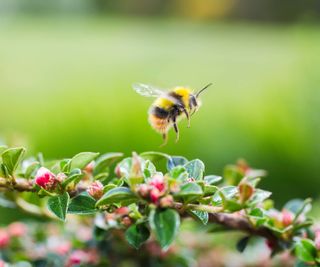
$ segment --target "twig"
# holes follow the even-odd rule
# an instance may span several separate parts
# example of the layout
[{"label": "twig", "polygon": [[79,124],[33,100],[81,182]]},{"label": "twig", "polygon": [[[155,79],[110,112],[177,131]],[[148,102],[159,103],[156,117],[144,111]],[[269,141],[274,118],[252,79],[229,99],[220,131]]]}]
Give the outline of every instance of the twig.
[{"label": "twig", "polygon": [[[188,209],[193,210],[205,211],[209,213],[209,222],[219,224],[233,230],[237,230],[242,231],[254,236],[258,236],[263,237],[271,241],[277,241],[278,239],[272,232],[272,231],[265,227],[261,227],[255,228],[247,219],[243,218],[236,214],[223,213],[221,207],[217,207],[206,205],[187,204],[185,207]],[[188,217],[191,216],[183,210],[182,211],[183,204],[175,202],[174,206],[178,211],[182,212],[181,215]]]}]

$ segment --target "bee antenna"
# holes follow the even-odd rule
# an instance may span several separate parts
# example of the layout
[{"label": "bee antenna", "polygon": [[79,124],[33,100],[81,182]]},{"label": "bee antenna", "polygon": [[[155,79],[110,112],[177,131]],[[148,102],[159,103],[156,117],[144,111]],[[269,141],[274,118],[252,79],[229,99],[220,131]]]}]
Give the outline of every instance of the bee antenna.
[{"label": "bee antenna", "polygon": [[209,87],[213,84],[211,83],[208,84],[198,92],[196,93],[196,97],[197,99],[199,95]]}]

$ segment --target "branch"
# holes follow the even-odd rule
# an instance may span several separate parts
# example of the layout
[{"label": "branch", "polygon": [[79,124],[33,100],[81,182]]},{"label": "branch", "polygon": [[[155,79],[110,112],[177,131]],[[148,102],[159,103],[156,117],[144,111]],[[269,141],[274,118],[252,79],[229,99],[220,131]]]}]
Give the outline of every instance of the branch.
[{"label": "branch", "polygon": [[9,182],[7,178],[0,177],[0,188],[5,188],[18,191],[21,192],[31,192],[35,191],[33,186],[33,182],[29,180],[21,178],[19,178],[15,179],[15,183],[13,183]]},{"label": "branch", "polygon": [[184,205],[178,202],[174,203],[174,207],[179,211],[182,216],[191,217],[186,211],[188,209],[194,210],[205,211],[209,213],[209,222],[219,224],[224,226],[232,230],[236,230],[245,232],[253,236],[258,236],[263,237],[271,241],[277,241],[278,239],[272,232],[269,228],[263,227],[256,228],[245,218],[241,217],[237,214],[233,214],[223,213],[221,207],[217,207],[206,205],[202,205],[190,204]]}]

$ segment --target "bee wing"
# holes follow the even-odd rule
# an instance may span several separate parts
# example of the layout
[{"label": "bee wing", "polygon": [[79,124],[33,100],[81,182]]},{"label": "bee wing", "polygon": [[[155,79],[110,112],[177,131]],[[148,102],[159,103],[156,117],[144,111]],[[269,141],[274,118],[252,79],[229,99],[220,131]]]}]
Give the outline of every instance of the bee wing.
[{"label": "bee wing", "polygon": [[146,97],[158,97],[164,95],[165,92],[162,90],[153,86],[144,84],[133,84],[132,86],[135,91],[139,94]]}]

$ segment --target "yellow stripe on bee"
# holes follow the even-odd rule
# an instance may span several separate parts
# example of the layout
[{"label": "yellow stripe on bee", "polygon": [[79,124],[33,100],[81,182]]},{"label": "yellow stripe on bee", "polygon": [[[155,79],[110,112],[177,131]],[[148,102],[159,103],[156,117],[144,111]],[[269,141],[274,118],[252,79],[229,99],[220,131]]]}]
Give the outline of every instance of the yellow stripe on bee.
[{"label": "yellow stripe on bee", "polygon": [[192,92],[190,88],[184,87],[175,87],[173,90],[173,92],[180,96],[181,96],[182,101],[185,107],[188,108],[189,108],[189,99]]},{"label": "yellow stripe on bee", "polygon": [[173,106],[174,102],[169,99],[161,97],[159,97],[159,98],[155,100],[154,105],[155,106],[162,108],[166,110],[170,109]]}]

